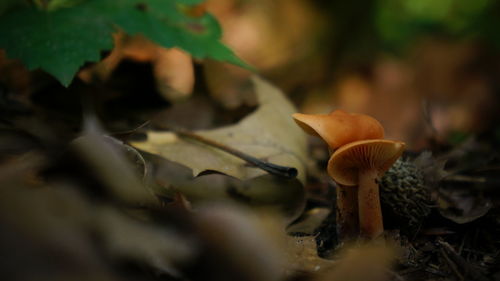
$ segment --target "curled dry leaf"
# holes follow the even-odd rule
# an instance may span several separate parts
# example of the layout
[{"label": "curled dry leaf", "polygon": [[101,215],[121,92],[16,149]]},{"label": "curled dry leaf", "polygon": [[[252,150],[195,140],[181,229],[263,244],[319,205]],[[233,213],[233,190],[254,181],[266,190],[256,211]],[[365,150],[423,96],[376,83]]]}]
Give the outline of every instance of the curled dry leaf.
[{"label": "curled dry leaf", "polygon": [[[294,167],[298,170],[298,178],[303,184],[305,180],[306,136],[295,124],[290,115],[296,111],[294,107],[278,89],[258,77],[253,77],[252,81],[260,104],[258,109],[237,124],[213,130],[195,132],[202,136],[216,141],[255,157],[280,165]],[[265,172],[254,167],[250,167],[242,160],[224,152],[197,142],[182,139],[169,132],[159,132],[149,131],[147,135],[147,141],[141,142],[133,142],[132,145],[139,149],[159,155],[172,161],[177,162],[192,169],[195,176],[204,171],[215,171],[244,180],[265,174]]]},{"label": "curled dry leaf", "polygon": [[175,162],[162,159],[158,157],[154,157],[155,169],[148,179],[148,186],[154,194],[161,198],[175,198],[176,191],[182,193],[188,201],[192,203],[194,208],[207,202],[229,202],[242,204],[253,207],[256,209],[263,209],[280,214],[281,218],[286,222],[291,222],[300,215],[305,205],[305,192],[303,187],[299,180],[295,179],[285,179],[270,175],[263,175],[247,180],[241,180],[221,174],[214,173],[193,178],[191,169]]},{"label": "curled dry leaf", "polygon": [[493,207],[491,200],[480,195],[471,193],[470,190],[464,189],[456,188],[454,189],[442,189],[440,192],[440,196],[438,200],[439,213],[444,217],[460,224],[469,223],[487,214],[489,210]]},{"label": "curled dry leaf", "polygon": [[[75,151],[88,166],[104,184],[108,189],[107,191],[121,201],[131,204],[154,206],[158,204],[157,200],[148,190],[143,187],[140,177],[144,176],[128,161],[125,153],[126,149],[120,147],[115,141],[111,141],[110,137],[104,137],[104,133],[97,122],[91,116],[87,116],[85,122],[85,129],[82,136],[76,139],[70,144],[70,148]],[[136,158],[139,162],[143,158]],[[144,165],[142,168],[144,173]],[[136,154],[137,157],[141,157]],[[141,165],[139,164],[139,170]]]}]

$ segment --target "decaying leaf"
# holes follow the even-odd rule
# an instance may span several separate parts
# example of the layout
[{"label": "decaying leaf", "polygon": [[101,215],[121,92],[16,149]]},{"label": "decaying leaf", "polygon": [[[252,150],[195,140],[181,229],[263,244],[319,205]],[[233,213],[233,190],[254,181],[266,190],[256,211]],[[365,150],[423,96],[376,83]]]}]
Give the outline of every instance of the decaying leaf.
[{"label": "decaying leaf", "polygon": [[[255,157],[280,165],[294,167],[298,170],[298,178],[303,184],[305,180],[306,136],[294,123],[290,115],[296,111],[294,107],[279,90],[258,77],[253,77],[253,82],[260,104],[259,108],[253,113],[235,125],[208,131],[198,131],[197,134],[216,141]],[[184,165],[192,169],[195,176],[204,171],[215,171],[244,180],[264,174],[265,172],[254,167],[250,167],[242,160],[224,152],[197,142],[182,139],[169,132],[157,132],[151,131],[147,133],[148,140],[144,142],[135,142],[131,144],[142,150],[159,155],[170,160]]]},{"label": "decaying leaf", "polygon": [[270,175],[263,175],[247,180],[240,180],[218,174],[213,174],[199,177],[176,186],[176,189],[180,191],[195,202],[212,201],[235,201],[259,208],[264,208],[269,211],[273,211],[283,215],[287,222],[291,222],[301,213],[305,205],[305,194],[302,186],[297,179],[287,180]]},{"label": "decaying leaf", "polygon": [[194,208],[207,202],[237,203],[277,213],[283,218],[285,222],[290,222],[297,218],[301,213],[305,205],[305,192],[303,187],[299,180],[295,179],[285,179],[270,175],[263,175],[247,180],[241,180],[221,174],[217,173],[193,177],[191,169],[175,162],[155,157],[154,162],[157,167],[153,174],[154,179],[148,179],[148,187],[158,196],[162,198],[175,198],[175,192],[181,192],[189,202],[193,203]]},{"label": "decaying leaf", "polygon": [[472,194],[469,190],[457,188],[455,189],[442,189],[440,192],[440,196],[438,200],[439,213],[444,217],[460,224],[469,223],[485,215],[493,206],[493,205],[490,199],[476,194]]}]

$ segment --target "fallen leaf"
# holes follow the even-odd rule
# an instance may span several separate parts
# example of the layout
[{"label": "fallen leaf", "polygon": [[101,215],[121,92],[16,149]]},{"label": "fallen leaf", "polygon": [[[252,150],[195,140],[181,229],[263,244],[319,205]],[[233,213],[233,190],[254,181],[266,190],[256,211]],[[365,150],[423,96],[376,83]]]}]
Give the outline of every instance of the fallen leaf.
[{"label": "fallen leaf", "polygon": [[442,216],[455,222],[461,224],[463,224],[471,222],[486,215],[493,206],[491,200],[477,194],[472,194],[470,190],[457,188],[452,189],[440,189],[440,196],[437,203],[439,212]]},{"label": "fallen leaf", "polygon": [[303,210],[305,205],[305,199],[304,190],[302,184],[296,179],[289,180],[270,175],[263,175],[247,180],[240,180],[218,174],[200,176],[191,181],[187,181],[174,187],[187,196],[193,203],[211,201],[229,201],[241,203],[257,208],[261,208],[281,214],[286,222],[290,222],[297,218]]},{"label": "fallen leaf", "polygon": [[154,162],[155,168],[147,180],[149,189],[160,198],[168,198],[175,201],[176,193],[179,192],[192,204],[195,210],[198,206],[202,206],[208,202],[213,203],[235,203],[249,206],[256,210],[263,210],[277,214],[287,223],[294,221],[302,212],[305,206],[305,192],[303,186],[298,179],[286,179],[271,175],[263,175],[247,180],[241,180],[221,174],[216,173],[194,177],[192,175],[192,170],[180,164],[159,157],[155,157],[147,160]]},{"label": "fallen leaf", "polygon": [[[206,138],[211,139],[255,157],[280,165],[294,167],[298,170],[298,178],[303,184],[305,180],[305,165],[307,144],[305,134],[294,123],[290,116],[297,110],[278,89],[258,77],[253,77],[252,79],[260,105],[258,109],[237,124],[213,130],[203,131],[197,131],[196,133]],[[219,150],[200,143],[180,138],[170,132],[160,132],[148,131],[147,136],[147,141],[141,142],[133,142],[132,146],[150,153],[158,154],[163,157],[191,168],[195,177],[204,171],[215,171],[244,180],[256,177],[266,173],[254,167],[250,167],[242,160]]]}]

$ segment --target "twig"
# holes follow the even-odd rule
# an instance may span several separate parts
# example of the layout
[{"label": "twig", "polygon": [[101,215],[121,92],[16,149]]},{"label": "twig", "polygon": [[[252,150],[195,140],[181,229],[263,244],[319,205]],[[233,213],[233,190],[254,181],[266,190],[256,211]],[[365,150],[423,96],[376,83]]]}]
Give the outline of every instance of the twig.
[{"label": "twig", "polygon": [[141,124],[137,127],[129,130],[116,132],[109,134],[112,135],[114,137],[118,138],[122,138],[127,137],[136,133],[141,129],[149,125],[150,123],[149,119],[148,121],[145,122]]},{"label": "twig", "polygon": [[[420,266],[416,267],[414,267],[399,271],[399,275],[402,276],[409,275],[409,274],[423,270],[424,269]],[[402,278],[404,278],[403,276]]]},{"label": "twig", "polygon": [[464,247],[466,239],[468,236],[468,232],[466,232],[462,239],[461,243],[459,247],[458,254],[461,255],[463,250],[464,250]]},{"label": "twig", "polygon": [[[472,277],[473,280],[485,281],[489,279],[484,276],[484,275],[473,268],[462,256],[458,255],[452,246],[448,243],[442,240],[437,240],[438,244],[442,247],[440,249],[444,256],[447,261],[452,262],[456,267],[457,265],[464,270],[466,276]],[[461,280],[464,280],[462,276]],[[455,268],[457,272],[459,271]]]},{"label": "twig", "polygon": [[[462,175],[456,174],[458,175],[451,175],[446,177],[441,180],[445,181],[460,182],[473,183],[487,183],[488,181],[488,179],[484,177],[475,177]],[[493,181],[492,183],[499,183],[494,181]]]},{"label": "twig", "polygon": [[438,131],[436,128],[432,119],[432,116],[430,106],[431,106],[429,100],[425,99],[424,99],[421,104],[421,107],[425,123],[430,128],[431,132],[431,138],[435,140],[439,139],[438,138]]},{"label": "twig", "polygon": [[458,278],[460,280],[464,280],[464,276],[459,272],[457,266],[449,257],[446,252],[443,248],[440,248],[440,252],[442,256],[443,256],[449,267],[455,274]]},{"label": "twig", "polygon": [[221,150],[232,155],[241,159],[252,165],[261,169],[273,175],[283,177],[288,179],[292,179],[296,177],[298,172],[296,168],[278,165],[264,161],[228,146],[223,144],[188,131],[180,129],[176,129],[168,127],[166,128],[181,137],[188,138]]},{"label": "twig", "polygon": [[386,272],[392,276],[393,278],[394,279],[398,281],[405,281],[406,279],[401,276],[401,275],[396,272],[389,269],[386,269]]},{"label": "twig", "polygon": [[426,272],[442,277],[446,277],[449,275],[439,270],[431,265],[426,267],[423,270]]}]

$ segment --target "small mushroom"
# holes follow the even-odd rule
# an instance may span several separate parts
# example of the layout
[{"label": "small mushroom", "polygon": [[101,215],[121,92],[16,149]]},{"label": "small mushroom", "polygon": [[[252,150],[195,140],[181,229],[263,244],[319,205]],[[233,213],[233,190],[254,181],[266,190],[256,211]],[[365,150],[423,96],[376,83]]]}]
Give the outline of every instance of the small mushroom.
[{"label": "small mushroom", "polygon": [[353,142],[345,145],[341,147],[333,153],[328,163],[328,174],[340,185],[348,187],[358,186],[358,207],[360,234],[364,237],[371,239],[375,238],[384,232],[380,202],[378,180],[392,165],[403,153],[405,146],[404,142],[377,139],[375,140],[365,140]]},{"label": "small mushroom", "polygon": [[306,114],[296,113],[292,115],[296,123],[307,133],[322,138],[328,145],[332,151],[348,143],[361,140],[374,139],[380,139],[384,137],[384,130],[381,124],[375,119],[367,115],[361,114],[354,114],[339,110],[335,110],[328,114]]},{"label": "small mushroom", "polygon": [[[328,145],[331,151],[351,142],[370,139],[380,139],[384,137],[384,130],[381,124],[375,119],[367,115],[348,113],[341,110],[337,110],[327,114],[303,114],[299,113],[293,114],[294,121],[307,133],[322,138]],[[359,234],[358,215],[358,205],[357,201],[358,195],[357,188],[350,186],[345,186],[341,184],[337,184],[336,192],[337,198],[337,208],[336,212],[337,230],[340,240],[346,240],[346,238],[355,237]]]}]

